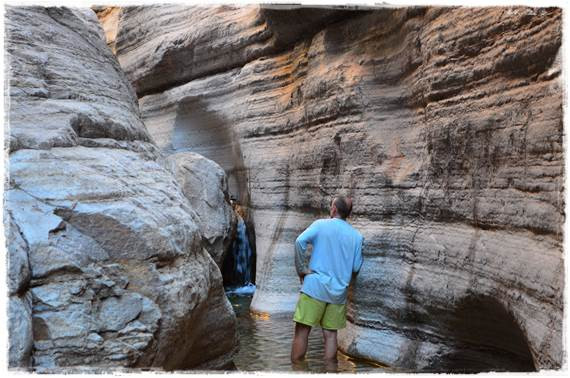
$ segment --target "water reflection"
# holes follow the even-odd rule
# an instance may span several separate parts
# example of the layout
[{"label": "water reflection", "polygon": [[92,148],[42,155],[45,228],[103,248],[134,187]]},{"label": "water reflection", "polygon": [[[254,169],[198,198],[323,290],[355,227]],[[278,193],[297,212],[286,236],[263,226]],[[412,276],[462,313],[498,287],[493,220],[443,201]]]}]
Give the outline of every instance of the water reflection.
[{"label": "water reflection", "polygon": [[238,370],[247,371],[294,371],[323,373],[328,372],[383,372],[380,368],[358,361],[354,361],[342,354],[337,354],[338,362],[326,364],[323,360],[324,350],[323,338],[321,329],[315,328],[310,332],[308,350],[305,360],[293,365],[290,360],[291,343],[294,332],[294,324],[291,316],[263,316],[263,314],[250,314],[249,307],[252,297],[244,296],[228,295],[237,317],[240,336],[240,350],[234,358],[234,362]]}]

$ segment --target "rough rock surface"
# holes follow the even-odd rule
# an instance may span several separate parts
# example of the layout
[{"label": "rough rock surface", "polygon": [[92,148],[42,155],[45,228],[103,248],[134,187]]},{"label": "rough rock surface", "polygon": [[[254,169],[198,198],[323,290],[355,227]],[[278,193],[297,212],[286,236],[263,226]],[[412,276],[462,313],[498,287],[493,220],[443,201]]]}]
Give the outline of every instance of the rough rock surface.
[{"label": "rough rock surface", "polygon": [[[410,8],[322,13],[319,9],[268,12],[258,8],[133,7],[122,13],[117,39],[117,57],[137,91],[143,119],[159,147],[165,151],[192,150],[218,162],[228,172],[230,188],[248,206],[254,220],[257,248],[257,289],[252,305],[254,310],[268,312],[293,311],[299,287],[293,264],[293,239],[317,217],[324,217],[333,194],[343,192],[355,198],[352,222],[366,237],[364,266],[349,297],[349,326],[339,334],[341,350],[393,366],[416,370],[523,370],[560,368],[563,360],[562,328],[564,267],[562,250],[563,198],[562,95],[560,68],[561,10],[556,8]],[[317,20],[312,28],[288,27],[271,21],[274,13],[280,19]],[[277,48],[271,43],[287,30],[288,40]]]},{"label": "rough rock surface", "polygon": [[229,361],[236,347],[235,316],[223,292],[221,272],[202,244],[198,217],[172,173],[161,164],[162,157],[150,138],[140,116],[136,98],[116,59],[105,44],[102,31],[93,11],[62,8],[8,7],[6,13],[9,90],[9,182],[4,193],[9,260],[9,291],[10,367],[31,367],[36,370],[58,372],[63,367],[154,367],[172,370],[199,367],[220,367]]},{"label": "rough rock surface", "polygon": [[107,44],[113,53],[116,53],[116,37],[118,29],[118,24],[122,8],[118,7],[111,7],[95,6],[91,8],[95,11],[100,22],[103,27]]},{"label": "rough rock surface", "polygon": [[[119,61],[130,79],[139,95],[155,92],[203,75],[226,70],[230,67],[240,67],[247,62],[282,50],[305,34],[315,30],[325,21],[330,21],[338,12],[321,8],[318,12],[307,13],[302,11],[285,15],[271,7],[264,9],[257,7],[191,7],[180,5],[158,5],[148,7],[127,7],[122,9],[120,30],[137,28],[138,33],[118,33],[116,40]],[[291,17],[295,17],[295,24],[290,23]],[[109,22],[103,19],[105,25]]]},{"label": "rough rock surface", "polygon": [[9,338],[10,342],[9,349],[9,366],[13,367],[26,368],[30,367],[33,342],[32,334],[31,295],[28,290],[31,278],[31,273],[28,255],[28,247],[21,235],[18,227],[9,213],[5,211],[4,219],[7,219],[7,231],[8,256],[7,264],[8,268],[8,292],[9,296],[8,305]]},{"label": "rough rock surface", "polygon": [[168,156],[165,164],[174,174],[181,186],[184,194],[189,200],[198,217],[198,222],[205,246],[220,269],[225,256],[231,247],[236,236],[237,218],[230,204],[227,179],[225,172],[217,163],[198,154],[190,152],[180,152]]}]

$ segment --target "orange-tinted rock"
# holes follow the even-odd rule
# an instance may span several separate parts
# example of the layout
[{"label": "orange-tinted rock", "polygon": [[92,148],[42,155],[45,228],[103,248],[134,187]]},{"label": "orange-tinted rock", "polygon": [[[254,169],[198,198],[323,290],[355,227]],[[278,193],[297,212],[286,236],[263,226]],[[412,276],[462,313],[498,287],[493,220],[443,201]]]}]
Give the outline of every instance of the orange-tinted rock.
[{"label": "orange-tinted rock", "polygon": [[97,17],[103,28],[105,34],[105,38],[107,43],[113,53],[116,53],[116,37],[118,30],[118,26],[121,13],[121,7],[94,7]]}]

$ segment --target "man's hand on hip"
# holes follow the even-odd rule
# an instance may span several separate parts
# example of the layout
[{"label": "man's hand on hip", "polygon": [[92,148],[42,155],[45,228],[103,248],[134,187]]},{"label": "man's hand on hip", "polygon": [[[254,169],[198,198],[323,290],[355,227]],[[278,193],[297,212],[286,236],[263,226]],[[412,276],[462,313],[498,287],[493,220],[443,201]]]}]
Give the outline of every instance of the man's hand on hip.
[{"label": "man's hand on hip", "polygon": [[307,272],[302,272],[299,276],[301,285],[302,284],[303,284],[305,276],[309,274],[314,273],[314,272],[310,270]]}]

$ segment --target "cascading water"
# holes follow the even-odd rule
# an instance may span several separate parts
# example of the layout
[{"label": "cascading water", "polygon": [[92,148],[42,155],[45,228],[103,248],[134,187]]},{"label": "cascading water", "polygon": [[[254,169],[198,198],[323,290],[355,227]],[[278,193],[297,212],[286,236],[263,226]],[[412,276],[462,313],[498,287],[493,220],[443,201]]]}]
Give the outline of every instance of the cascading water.
[{"label": "cascading water", "polygon": [[255,286],[252,281],[252,261],[253,253],[247,235],[247,230],[245,222],[241,216],[237,215],[238,219],[237,232],[237,236],[231,252],[231,256],[228,256],[224,262],[224,275],[227,294],[252,294],[255,290]]},{"label": "cascading water", "polygon": [[251,269],[250,262],[252,253],[246,234],[246,228],[245,223],[242,218],[238,216],[237,239],[236,248],[234,249],[235,253],[234,255],[236,258],[236,270],[239,276],[243,278],[243,284],[251,283]]}]

